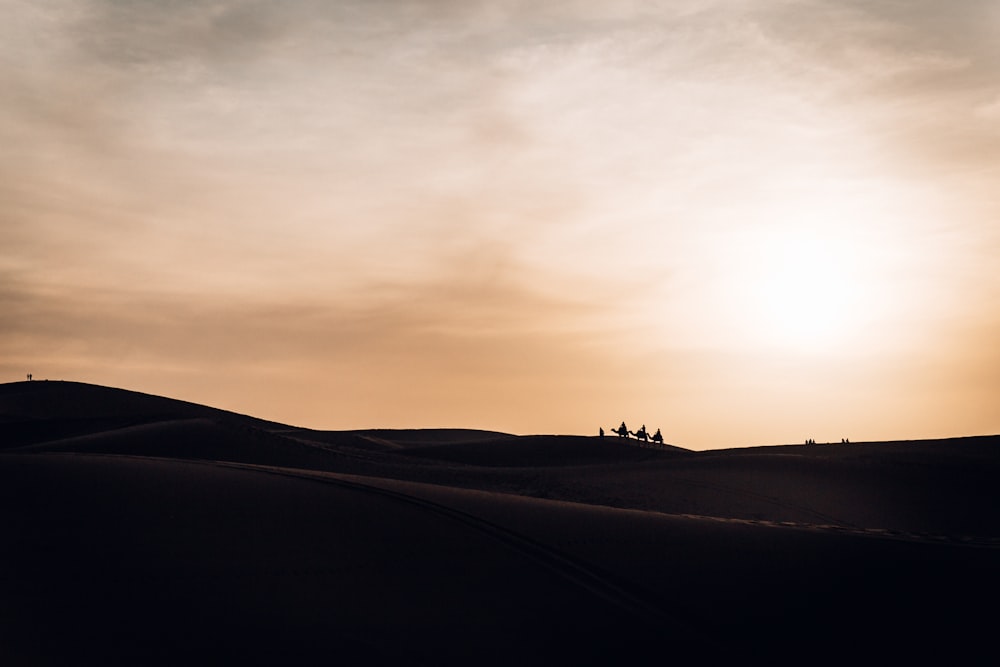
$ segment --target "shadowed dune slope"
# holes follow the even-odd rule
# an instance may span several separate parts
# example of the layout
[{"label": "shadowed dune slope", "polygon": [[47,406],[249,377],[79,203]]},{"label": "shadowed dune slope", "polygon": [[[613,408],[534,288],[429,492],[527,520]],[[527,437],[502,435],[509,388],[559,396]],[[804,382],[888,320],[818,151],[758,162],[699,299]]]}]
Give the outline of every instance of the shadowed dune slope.
[{"label": "shadowed dune slope", "polygon": [[[54,662],[106,655],[116,663],[145,664],[244,662],[267,664],[311,657],[388,664],[455,664],[485,646],[487,664],[509,663],[527,649],[556,660],[566,645],[609,655],[607,642],[586,640],[600,629],[608,636],[636,641],[652,629],[630,606],[630,598],[609,586],[584,584],[500,536],[421,505],[347,486],[310,482],[293,477],[195,463],[117,457],[23,456],[0,458],[3,521],[14,534],[16,549],[4,553],[2,610],[3,646],[33,665],[39,655]],[[46,643],[54,629],[60,643]],[[496,642],[513,635],[519,642]]]},{"label": "shadowed dune slope", "polygon": [[350,447],[370,451],[393,451],[445,444],[479,443],[510,439],[515,436],[498,432],[469,429],[371,429],[344,431],[320,431],[305,429],[287,429],[286,434],[314,443]]},{"label": "shadowed dune slope", "polygon": [[0,385],[0,451],[113,454],[227,461],[358,474],[633,509],[759,521],[789,522],[979,538],[1000,537],[1000,436],[927,441],[825,445],[793,445],[694,452],[674,447],[640,447],[635,440],[573,436],[515,436],[496,432],[461,429],[321,431],[297,428],[181,401],[79,383],[34,381]]},{"label": "shadowed dune slope", "polygon": [[795,528],[614,509],[366,477],[130,457],[43,454],[0,457],[0,515],[13,548],[2,553],[0,646],[11,664],[171,664],[308,662],[323,657],[372,664],[609,664],[662,664],[664,659],[791,659],[822,646],[824,656],[845,656],[844,636],[866,644],[866,655],[900,658],[939,652],[950,657],[977,655],[989,645],[991,617],[972,604],[974,596],[998,594],[998,551],[843,531]]},{"label": "shadowed dune slope", "polygon": [[664,455],[691,453],[687,450],[667,446],[642,448],[637,445],[621,445],[616,439],[573,436],[533,435],[483,441],[451,443],[407,448],[404,453],[416,457],[486,466],[513,466],[517,467],[578,465],[647,460]]},{"label": "shadowed dune slope", "polygon": [[796,447],[757,448],[751,454],[728,450],[594,468],[554,469],[548,474],[550,498],[679,514],[692,514],[754,520],[878,529],[968,537],[1000,537],[1000,437],[921,443],[911,453],[904,447],[889,446],[886,456],[880,456],[878,443],[852,450],[855,445],[830,446],[841,450],[835,457],[807,450],[798,455]]},{"label": "shadowed dune slope", "polygon": [[278,427],[282,425],[252,417],[184,401],[126,390],[70,381],[35,381],[0,384],[0,420],[11,422],[30,421],[98,420],[102,419],[146,421],[180,418],[206,417],[235,420],[264,427]]},{"label": "shadowed dune slope", "polygon": [[738,661],[772,664],[856,660],[863,645],[865,659],[977,662],[992,653],[992,614],[981,607],[1000,592],[1000,437],[932,441],[762,447],[702,452],[581,436],[521,436],[464,429],[312,431],[178,401],[78,383],[35,382],[0,385],[0,657],[2,664],[382,664],[587,665]]},{"label": "shadowed dune slope", "polygon": [[[347,456],[388,463],[398,459],[377,456],[381,454],[406,454],[411,466],[415,459],[489,466],[555,466],[650,459],[650,451],[631,447],[610,447],[616,440],[568,436],[516,436],[498,432],[468,429],[370,429],[350,431],[319,431],[293,427],[191,403],[118,389],[72,382],[35,381],[0,385],[0,427],[4,435],[2,448],[26,451],[70,451],[235,461],[319,469],[341,469],[346,463],[337,457]],[[656,451],[687,451],[665,446]]]},{"label": "shadowed dune slope", "polygon": [[480,441],[484,439],[509,438],[508,434],[464,429],[317,431],[294,427],[188,402],[119,389],[66,381],[37,381],[0,384],[0,450],[15,449],[22,451],[68,451],[236,461],[285,466],[322,469],[336,465],[335,456],[340,450],[348,453],[393,451],[414,445]]}]

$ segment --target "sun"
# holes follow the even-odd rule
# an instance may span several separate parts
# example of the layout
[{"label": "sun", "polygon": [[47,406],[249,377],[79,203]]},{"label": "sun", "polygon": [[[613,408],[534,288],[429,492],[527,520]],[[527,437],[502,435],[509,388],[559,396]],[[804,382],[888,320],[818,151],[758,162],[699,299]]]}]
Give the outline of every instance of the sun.
[{"label": "sun", "polygon": [[746,288],[747,310],[753,321],[755,333],[769,344],[811,350],[822,350],[842,342],[853,329],[859,312],[864,305],[864,290],[853,260],[854,254],[851,247],[842,241],[819,235],[784,234],[762,239]]}]

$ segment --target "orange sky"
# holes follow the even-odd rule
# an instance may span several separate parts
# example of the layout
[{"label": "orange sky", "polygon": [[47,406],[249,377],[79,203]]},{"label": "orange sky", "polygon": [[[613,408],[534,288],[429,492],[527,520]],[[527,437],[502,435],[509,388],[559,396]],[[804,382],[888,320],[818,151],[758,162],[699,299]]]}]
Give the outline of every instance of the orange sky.
[{"label": "orange sky", "polygon": [[0,379],[71,379],[161,394],[314,428],[471,427],[522,433],[592,433],[620,422],[662,429],[667,441],[695,449],[785,442],[939,437],[1000,432],[1000,6],[992,1],[886,3],[844,0],[615,2],[344,1],[152,2],[14,0],[4,4],[0,51]]}]

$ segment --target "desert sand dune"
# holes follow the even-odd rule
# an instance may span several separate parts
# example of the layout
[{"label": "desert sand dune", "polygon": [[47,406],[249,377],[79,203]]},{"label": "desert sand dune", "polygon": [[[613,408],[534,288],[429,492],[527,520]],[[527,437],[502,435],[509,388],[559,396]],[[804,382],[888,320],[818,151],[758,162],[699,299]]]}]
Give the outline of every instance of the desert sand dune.
[{"label": "desert sand dune", "polygon": [[210,417],[217,419],[231,419],[263,427],[286,427],[276,423],[180,400],[145,394],[138,392],[83,383],[63,381],[36,381],[0,384],[0,418],[7,421],[22,420],[48,421],[53,420],[110,418],[139,421],[175,418]]},{"label": "desert sand dune", "polygon": [[1000,593],[1000,439],[991,437],[912,442],[768,447],[696,452],[675,448],[646,448],[581,436],[524,436],[460,429],[319,432],[278,424],[192,404],[84,384],[35,382],[0,386],[0,520],[5,542],[0,559],[0,655],[5,664],[302,664],[335,660],[356,664],[660,664],[672,660],[776,662],[928,658],[975,661],[992,652],[992,615],[980,607]]},{"label": "desert sand dune", "polygon": [[404,454],[415,457],[485,466],[512,467],[541,467],[611,463],[616,464],[628,461],[645,461],[667,454],[675,454],[688,452],[679,448],[644,448],[619,444],[616,440],[579,436],[551,436],[527,436],[481,441],[447,443],[408,448]]},{"label": "desert sand dune", "polygon": [[[503,529],[488,531],[423,504],[347,486],[304,481],[300,478],[200,464],[136,458],[63,455],[21,456],[0,460],[5,509],[16,501],[19,511],[3,518],[19,537],[16,551],[7,554],[5,596],[8,629],[16,628],[22,654],[32,657],[31,646],[44,646],[55,660],[102,655],[143,664],[217,658],[304,657],[348,649],[355,658],[425,664],[456,664],[479,653],[486,664],[508,664],[526,655],[528,663],[600,655],[610,661],[619,641],[642,642],[656,630],[629,595],[578,568],[512,541]],[[60,628],[61,646],[45,642],[53,627]],[[171,649],[161,646],[168,638],[178,641]]]},{"label": "desert sand dune", "polygon": [[305,429],[290,429],[279,432],[302,441],[316,444],[337,446],[370,451],[396,451],[418,447],[433,446],[442,444],[494,442],[511,438],[510,434],[469,429],[417,429],[413,430],[395,429],[372,429],[345,431],[320,431]]},{"label": "desert sand dune", "polygon": [[473,429],[369,429],[351,432],[360,436],[381,439],[392,443],[398,447],[408,447],[434,445],[438,445],[446,443],[474,443],[489,442],[509,439],[512,435],[498,432]]}]

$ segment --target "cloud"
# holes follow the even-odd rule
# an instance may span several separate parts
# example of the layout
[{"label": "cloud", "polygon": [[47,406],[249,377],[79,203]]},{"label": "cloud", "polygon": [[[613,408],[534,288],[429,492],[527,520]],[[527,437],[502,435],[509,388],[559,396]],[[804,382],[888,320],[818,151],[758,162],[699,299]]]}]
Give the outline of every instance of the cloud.
[{"label": "cloud", "polygon": [[[222,299],[217,295],[161,295],[137,287],[106,290],[31,285],[5,279],[0,302],[7,316],[0,331],[2,371],[20,375],[25,364],[39,377],[77,379],[153,391],[311,425],[346,428],[373,425],[386,426],[485,425],[515,429],[531,420],[541,428],[545,420],[598,401],[600,382],[610,368],[607,358],[615,337],[571,324],[591,306],[543,298],[534,291],[510,282],[482,254],[453,269],[455,276],[417,284],[391,284],[347,298]],[[573,418],[562,416],[562,429],[571,432]],[[544,404],[531,397],[550,395]]]},{"label": "cloud", "polygon": [[[954,110],[973,93],[940,88],[958,73],[981,69],[979,41],[966,45],[937,36],[936,23],[965,28],[977,21],[986,4],[964,3],[960,18],[945,18],[932,3],[906,15],[869,3],[623,3],[612,8],[594,2],[536,3],[94,2],[68,7],[56,4],[16,13],[51,38],[39,45],[18,44],[33,66],[3,74],[24,93],[8,107],[6,134],[21,143],[0,167],[31,187],[3,195],[9,209],[50,208],[67,195],[89,209],[75,224],[89,228],[98,247],[114,247],[119,240],[178,250],[162,254],[164,278],[176,279],[186,239],[195,264],[229,256],[224,239],[240,247],[247,264],[283,249],[302,266],[337,261],[405,275],[441,261],[437,248],[508,237],[531,239],[515,252],[537,269],[593,263],[594,245],[577,242],[580,228],[651,272],[660,260],[654,246],[642,240],[728,217],[717,191],[747,202],[782,184],[791,170],[823,170],[823,163],[858,161],[881,145],[907,158],[915,149],[956,162],[991,159],[988,127],[946,128]],[[914,104],[896,104],[908,86]],[[378,261],[381,253],[395,257],[394,268]]]},{"label": "cloud", "polygon": [[[176,2],[88,0],[71,4],[41,1],[12,3],[0,29],[0,142],[0,260],[11,317],[0,333],[8,358],[55,355],[81,364],[242,372],[269,367],[396,375],[395,396],[419,409],[418,378],[439,374],[439,398],[459,396],[462,381],[495,396],[522,381],[581,397],[561,376],[587,383],[586,367],[625,395],[641,366],[664,370],[692,349],[731,354],[742,333],[732,287],[744,239],[803,232],[820,238],[879,239],[865,246],[874,281],[941,286],[940,293],[981,304],[994,281],[989,249],[999,247],[990,227],[1000,204],[989,190],[1000,154],[995,3],[748,2],[396,2]],[[914,329],[935,315],[899,307],[891,331]],[[948,268],[963,259],[970,268],[960,275]],[[363,395],[388,391],[372,380]]]}]

